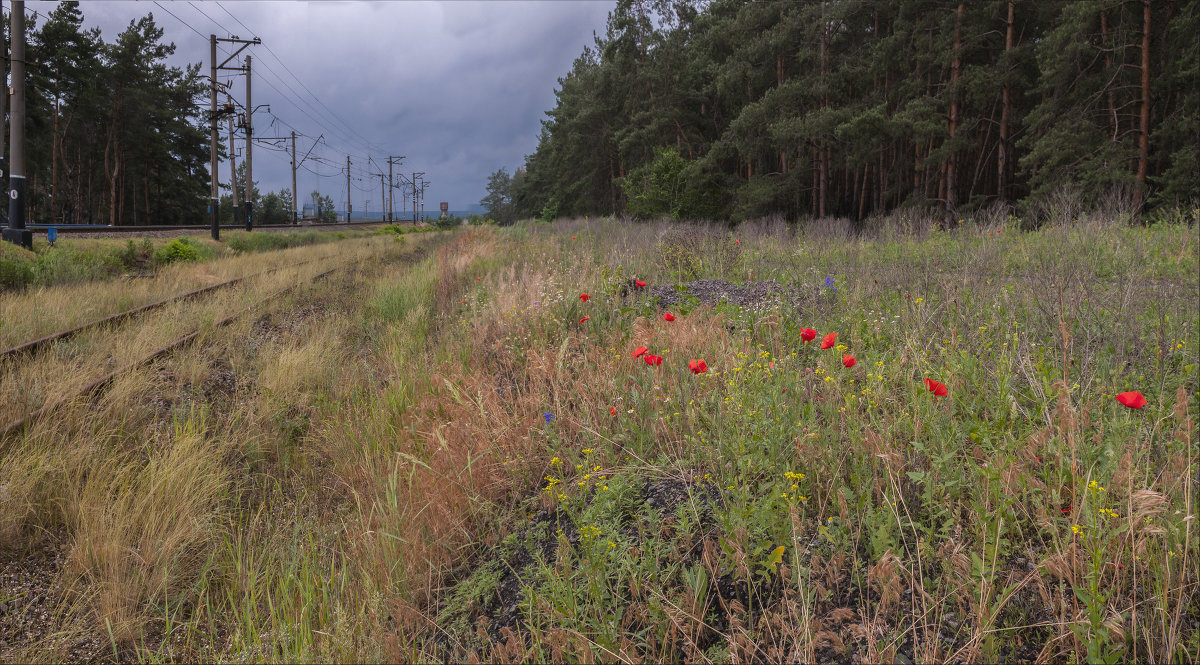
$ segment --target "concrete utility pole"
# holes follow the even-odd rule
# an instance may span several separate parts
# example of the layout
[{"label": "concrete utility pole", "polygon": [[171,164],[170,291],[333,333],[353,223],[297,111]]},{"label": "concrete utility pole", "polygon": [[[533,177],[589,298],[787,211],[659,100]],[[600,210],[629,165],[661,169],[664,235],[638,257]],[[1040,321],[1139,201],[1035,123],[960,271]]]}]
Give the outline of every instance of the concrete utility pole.
[{"label": "concrete utility pole", "polygon": [[[5,143],[6,139],[3,129],[3,120],[7,114],[8,98],[7,89],[0,96],[0,183],[7,174],[7,167]],[[2,7],[2,2],[0,2],[0,55],[7,55],[7,44],[4,35],[4,27]],[[0,206],[0,222],[7,223],[7,210],[4,206]],[[6,82],[5,71],[0,69],[0,83]]]},{"label": "concrete utility pole", "polygon": [[236,160],[233,121],[232,116],[228,116],[229,145],[229,152],[231,180],[232,210],[232,220],[236,225],[239,215],[239,206],[238,185],[236,179]]},{"label": "concrete utility pole", "polygon": [[347,209],[346,222],[349,224],[352,210],[350,176],[350,172],[351,162],[349,154],[347,157],[346,177],[347,197]]},{"label": "concrete utility pole", "polygon": [[10,119],[9,210],[8,226],[2,231],[4,240],[32,249],[32,231],[25,228],[25,151],[24,132],[25,110],[25,65],[24,0],[13,0],[11,17],[12,41],[10,62],[12,82],[12,102]]},{"label": "concrete utility pole", "polygon": [[219,217],[218,169],[217,134],[217,85],[216,40],[215,34],[210,34],[210,60],[211,64],[210,79],[210,170],[211,179],[210,208],[211,236],[213,240],[220,240]]},{"label": "concrete utility pole", "polygon": [[383,173],[378,173],[381,180],[381,221],[383,218],[383,213],[386,209],[386,186]]},{"label": "concrete utility pole", "polygon": [[296,153],[295,132],[291,131],[291,137],[292,159],[291,163],[292,181],[293,211],[293,225],[298,225],[298,194],[296,190],[296,167],[297,169]]},{"label": "concrete utility pole", "polygon": [[[389,222],[393,221],[393,209],[394,205],[393,196],[393,192],[395,185],[393,175],[393,166],[401,164],[405,156],[388,156],[389,169],[388,176],[389,183],[388,204],[387,209]],[[403,176],[401,173],[401,179],[403,182]]]},{"label": "concrete utility pole", "polygon": [[[225,66],[249,45],[262,43],[260,39],[244,40],[234,36],[230,38],[217,38],[215,34],[210,34],[210,60],[211,64],[210,77],[210,152],[211,165],[210,170],[212,178],[210,201],[211,233],[214,240],[219,240],[219,210],[218,171],[218,157],[217,148],[218,140],[217,89],[218,85],[217,74],[218,70],[225,70],[242,71],[243,67],[229,67]],[[237,50],[220,64],[216,62],[217,50],[216,45],[218,41],[242,44]]]},{"label": "concrete utility pole", "polygon": [[246,151],[245,216],[245,231],[251,231],[254,200],[252,161],[252,147],[253,141],[252,116],[254,108],[252,103],[251,90],[251,56],[247,55],[245,59],[246,89],[246,113],[245,117],[246,145]]}]

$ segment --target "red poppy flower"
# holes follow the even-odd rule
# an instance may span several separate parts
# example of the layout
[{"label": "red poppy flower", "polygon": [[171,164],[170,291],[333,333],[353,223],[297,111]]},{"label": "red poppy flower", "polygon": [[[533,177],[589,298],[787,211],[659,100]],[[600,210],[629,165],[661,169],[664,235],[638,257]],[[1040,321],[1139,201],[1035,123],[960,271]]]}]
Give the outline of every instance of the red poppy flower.
[{"label": "red poppy flower", "polygon": [[944,384],[929,378],[924,379],[928,390],[934,394],[935,398],[948,395],[947,387]]},{"label": "red poppy flower", "polygon": [[740,244],[740,239],[735,239],[735,244]]},{"label": "red poppy flower", "polygon": [[837,337],[837,333],[830,333],[824,337],[821,347],[823,350],[828,349],[834,346],[836,342]]},{"label": "red poppy flower", "polygon": [[694,359],[689,361],[688,366],[691,371],[695,374],[701,374],[707,372],[708,367],[705,361],[701,359],[700,360]]},{"label": "red poppy flower", "polygon": [[582,292],[579,297],[581,301],[586,302],[592,297],[587,293],[585,292]]},{"label": "red poppy flower", "polygon": [[809,328],[805,328],[800,331],[801,338],[805,344],[812,341],[817,335],[817,330]]},{"label": "red poppy flower", "polygon": [[1072,507],[1069,503],[1066,507],[1061,508],[1061,513],[1064,515],[1069,515],[1071,511]]},{"label": "red poppy flower", "polygon": [[848,354],[844,354],[842,361],[843,365],[848,368],[852,367],[856,364],[856,360],[852,355]]},{"label": "red poppy flower", "polygon": [[663,360],[662,356],[655,355],[651,354],[644,355],[645,362],[649,365],[654,366],[659,366],[662,364]]},{"label": "red poppy flower", "polygon": [[477,281],[482,281],[482,278],[481,277],[477,277]]},{"label": "red poppy flower", "polygon": [[1138,391],[1122,392],[1116,396],[1116,400],[1123,405],[1133,409],[1139,409],[1143,407],[1148,403],[1144,396]]},{"label": "red poppy flower", "polygon": [[589,320],[590,318],[590,316],[583,316],[579,321],[581,324]]},{"label": "red poppy flower", "polygon": [[645,355],[648,351],[648,348],[644,346],[638,346],[630,355],[635,358]]},{"label": "red poppy flower", "polygon": [[577,238],[576,236],[572,236],[572,240],[578,239]]},{"label": "red poppy flower", "polygon": [[610,415],[615,415],[617,414],[617,410],[615,407],[611,407],[610,405]]},{"label": "red poppy flower", "polygon": [[663,319],[668,322],[672,322],[675,320],[675,316],[668,312],[663,314]]},{"label": "red poppy flower", "polygon": [[643,288],[647,286],[647,283],[639,279],[635,279],[635,287],[638,288]]}]

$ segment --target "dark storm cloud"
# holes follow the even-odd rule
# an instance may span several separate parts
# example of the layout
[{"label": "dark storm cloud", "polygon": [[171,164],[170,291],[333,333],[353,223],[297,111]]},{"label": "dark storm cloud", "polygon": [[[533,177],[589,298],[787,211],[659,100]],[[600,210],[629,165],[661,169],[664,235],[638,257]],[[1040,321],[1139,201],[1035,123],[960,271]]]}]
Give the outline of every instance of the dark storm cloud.
[{"label": "dark storm cloud", "polygon": [[[272,114],[288,125],[276,122],[263,110],[254,115],[257,136],[284,135],[292,128],[311,138],[324,134],[326,141],[312,152],[321,161],[304,165],[330,178],[300,170],[297,189],[304,194],[318,188],[341,206],[345,199],[345,174],[336,174],[351,153],[355,209],[379,210],[379,179],[366,173],[385,170],[387,154],[407,155],[402,171],[424,170],[431,185],[426,194],[427,211],[440,200],[450,201],[452,210],[467,207],[482,199],[488,174],[504,165],[511,173],[535,147],[541,121],[552,106],[557,83],[596,32],[602,33],[611,0],[579,2],[220,2],[83,2],[86,25],[100,27],[105,41],[112,41],[128,24],[150,12],[178,48],[171,64],[203,62],[202,72],[208,73],[208,34],[260,37],[265,44],[245,50],[254,57],[254,106],[269,104]],[[289,156],[255,147],[255,178],[264,192],[290,186]],[[26,2],[27,10],[47,14],[54,2]],[[234,97],[244,104],[244,80],[233,82]],[[313,141],[309,137],[297,140],[301,157]]]}]

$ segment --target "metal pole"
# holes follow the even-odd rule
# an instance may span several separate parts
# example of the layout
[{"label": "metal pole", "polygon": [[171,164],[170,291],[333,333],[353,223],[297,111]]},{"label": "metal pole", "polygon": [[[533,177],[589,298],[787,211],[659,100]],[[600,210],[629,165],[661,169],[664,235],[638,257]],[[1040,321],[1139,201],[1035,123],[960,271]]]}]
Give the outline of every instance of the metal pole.
[{"label": "metal pole", "polygon": [[393,191],[394,187],[393,174],[393,162],[391,157],[389,157],[388,189],[387,219],[389,223],[393,221]]},{"label": "metal pole", "polygon": [[232,223],[236,224],[239,217],[239,207],[238,184],[236,178],[236,162],[233,123],[233,119],[231,115],[228,119],[229,139],[229,157],[231,173],[232,216]]},{"label": "metal pole", "polygon": [[12,5],[11,24],[12,33],[11,50],[12,104],[10,114],[10,131],[9,216],[8,225],[3,232],[3,239],[32,249],[32,232],[25,228],[25,154],[24,132],[25,110],[25,65],[24,0],[14,0]]},{"label": "metal pole", "polygon": [[246,152],[245,161],[246,167],[245,198],[245,231],[251,231],[253,224],[254,186],[252,166],[252,120],[253,108],[251,93],[251,56],[247,55],[245,61],[246,87]]},{"label": "metal pole", "polygon": [[295,133],[293,130],[291,134],[292,160],[291,164],[292,170],[293,221],[293,225],[298,225],[298,207],[299,201],[298,197],[296,179],[296,167],[297,169],[296,154]]},{"label": "metal pole", "polygon": [[381,221],[383,218],[383,211],[386,210],[386,193],[384,177],[382,173],[380,173],[381,185]]},{"label": "metal pole", "polygon": [[350,182],[350,168],[351,164],[350,157],[348,154],[347,159],[346,175],[347,185],[347,209],[346,222],[349,224],[352,210]]},{"label": "metal pole", "polygon": [[211,235],[214,240],[220,240],[219,217],[218,164],[217,142],[218,138],[217,131],[217,74],[216,51],[216,34],[210,34],[210,57],[211,61],[210,82],[210,173],[211,177],[210,208]]}]

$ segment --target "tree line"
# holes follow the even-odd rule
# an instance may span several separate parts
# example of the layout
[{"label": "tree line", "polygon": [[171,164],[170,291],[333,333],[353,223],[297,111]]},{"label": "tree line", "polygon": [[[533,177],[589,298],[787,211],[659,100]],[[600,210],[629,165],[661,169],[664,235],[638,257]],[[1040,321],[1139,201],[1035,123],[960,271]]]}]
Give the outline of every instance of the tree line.
[{"label": "tree line", "polygon": [[604,31],[558,82],[555,107],[546,113],[536,150],[511,177],[502,169],[489,180],[489,198],[506,216],[628,214],[644,217],[743,219],[779,214],[791,219],[832,215],[862,219],[908,205],[937,206],[949,221],[988,204],[1030,205],[1065,190],[1086,201],[1118,194],[1135,211],[1151,206],[1190,206],[1200,197],[1200,47],[1200,3],[1196,0],[992,0],[972,2],[933,0],[618,0]]},{"label": "tree line", "polygon": [[[77,2],[63,2],[41,20],[27,20],[26,118],[25,125],[28,220],[32,222],[130,225],[207,223],[210,192],[207,77],[200,74],[200,63],[178,68],[165,63],[175,50],[175,44],[163,41],[163,32],[151,14],[132,22],[111,42],[105,42],[98,28],[83,29],[83,16]],[[289,222],[292,196],[288,190],[263,196],[252,186],[258,223]],[[227,193],[220,203],[225,222],[234,221]],[[239,200],[246,201],[245,173],[239,170]],[[4,25],[6,45],[10,37],[7,16]],[[7,138],[9,118],[4,117],[4,133]],[[222,140],[221,155],[227,154]]]}]

